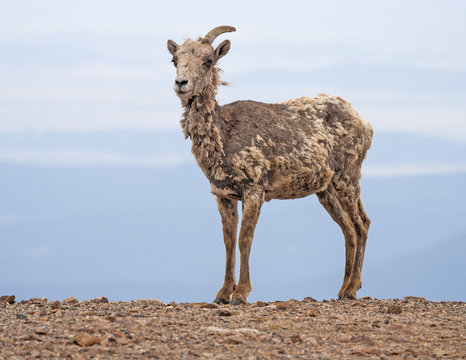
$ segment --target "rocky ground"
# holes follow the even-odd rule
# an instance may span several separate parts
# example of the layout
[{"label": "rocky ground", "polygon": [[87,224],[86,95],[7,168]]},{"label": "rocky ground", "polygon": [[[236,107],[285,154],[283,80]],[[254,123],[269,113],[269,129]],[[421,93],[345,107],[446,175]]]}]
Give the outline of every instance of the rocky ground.
[{"label": "rocky ground", "polygon": [[466,358],[465,328],[466,324],[466,304],[461,302],[431,302],[421,298],[409,297],[399,300],[381,300],[366,298],[354,301],[327,301],[317,302],[311,298],[270,303],[260,302],[235,307],[228,305],[220,306],[210,303],[175,303],[165,304],[156,300],[140,300],[129,302],[109,302],[105,297],[79,302],[73,297],[60,302],[37,298],[16,303],[14,297],[2,296],[0,300],[0,359],[47,358],[68,359],[102,359],[107,358],[130,359],[349,359],[407,359]]}]

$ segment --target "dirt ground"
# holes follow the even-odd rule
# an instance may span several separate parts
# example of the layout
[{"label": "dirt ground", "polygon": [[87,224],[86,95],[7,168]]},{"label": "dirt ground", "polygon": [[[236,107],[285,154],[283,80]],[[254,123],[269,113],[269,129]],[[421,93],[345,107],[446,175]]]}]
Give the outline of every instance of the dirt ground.
[{"label": "dirt ground", "polygon": [[466,305],[461,302],[430,302],[423,298],[407,297],[403,299],[380,300],[368,298],[352,301],[338,301],[334,300],[318,302],[311,298],[268,303],[260,302],[237,306],[220,306],[210,303],[175,303],[165,304],[156,300],[140,300],[129,302],[109,302],[105,297],[79,302],[73,297],[60,302],[37,298],[16,303],[14,297],[2,296],[0,300],[0,359],[48,358],[65,359],[260,359],[435,359],[439,358],[466,359]]}]

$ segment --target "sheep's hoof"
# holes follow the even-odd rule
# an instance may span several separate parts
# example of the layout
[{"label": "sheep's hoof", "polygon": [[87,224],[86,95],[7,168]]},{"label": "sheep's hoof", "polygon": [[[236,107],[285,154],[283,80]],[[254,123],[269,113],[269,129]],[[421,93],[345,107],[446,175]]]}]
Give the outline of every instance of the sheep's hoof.
[{"label": "sheep's hoof", "polygon": [[342,294],[344,295],[338,297],[339,300],[356,300],[357,298],[357,297],[350,295],[346,294]]},{"label": "sheep's hoof", "polygon": [[244,304],[246,303],[242,300],[238,298],[233,298],[231,302],[230,303],[230,304],[235,306],[238,305]]},{"label": "sheep's hoof", "polygon": [[220,305],[228,304],[229,302],[230,301],[219,298],[216,298],[213,302]]}]

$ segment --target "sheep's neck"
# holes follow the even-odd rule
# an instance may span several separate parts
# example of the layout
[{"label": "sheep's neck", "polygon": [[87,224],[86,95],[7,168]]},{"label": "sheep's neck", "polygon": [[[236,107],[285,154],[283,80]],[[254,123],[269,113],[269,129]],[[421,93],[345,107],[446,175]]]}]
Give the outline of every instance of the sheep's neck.
[{"label": "sheep's neck", "polygon": [[224,158],[224,154],[223,145],[221,137],[221,129],[218,123],[219,114],[218,107],[215,97],[215,91],[209,90],[190,100],[186,107],[181,123],[185,137],[190,137],[192,141],[192,151],[198,164],[201,168],[207,178],[211,181],[220,180],[224,180],[226,176],[222,169]]}]

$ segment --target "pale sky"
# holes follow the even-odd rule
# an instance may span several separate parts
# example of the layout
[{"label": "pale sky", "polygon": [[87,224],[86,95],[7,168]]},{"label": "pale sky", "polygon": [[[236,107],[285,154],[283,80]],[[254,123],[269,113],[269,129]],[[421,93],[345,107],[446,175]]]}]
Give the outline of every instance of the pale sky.
[{"label": "pale sky", "polygon": [[[174,71],[165,45],[168,38],[180,42],[189,37],[194,38],[221,24],[235,25],[237,32],[221,36],[232,40],[232,50],[219,64],[224,71],[223,78],[233,84],[218,91],[220,104],[242,99],[275,102],[298,96],[313,96],[321,91],[345,97],[372,124],[376,132],[404,132],[466,142],[466,3],[462,1],[320,1],[256,2],[182,1],[172,2],[150,1],[2,1],[0,6],[0,135],[90,132],[179,130],[180,104],[172,90]],[[32,156],[31,150],[18,147],[14,149],[0,149],[2,159],[31,159],[49,163],[58,158],[78,159],[78,148],[58,148]],[[104,154],[95,157],[127,161],[128,154]],[[156,160],[147,158],[133,160],[140,164],[164,163],[163,159]],[[83,151],[80,156],[85,159],[90,154]]]},{"label": "pale sky", "polygon": [[[3,242],[0,257],[0,271],[12,275],[3,278],[1,289],[20,298],[43,296],[51,298],[108,296],[118,300],[145,297],[182,301],[207,301],[218,289],[223,273],[224,252],[218,212],[208,184],[190,152],[190,141],[185,141],[179,124],[182,108],[171,87],[176,74],[166,47],[167,38],[180,42],[201,36],[217,25],[234,25],[238,32],[223,34],[216,42],[231,39],[231,50],[219,63],[230,86],[219,88],[219,104],[244,99],[273,102],[324,92],[345,97],[374,128],[374,142],[363,167],[363,198],[373,223],[366,255],[366,275],[361,295],[395,297],[415,294],[440,299],[464,299],[464,290],[458,284],[465,267],[460,256],[465,245],[464,176],[466,169],[466,1],[393,0],[241,1],[0,0],[0,225]],[[300,200],[266,203],[259,223],[251,263],[255,289],[251,299],[315,296],[335,296],[343,272],[344,242],[339,228],[312,197]],[[393,277],[399,267],[396,255],[407,255],[406,272]],[[424,248],[431,257],[423,258],[418,250]],[[404,279],[408,290],[399,288]]]}]

